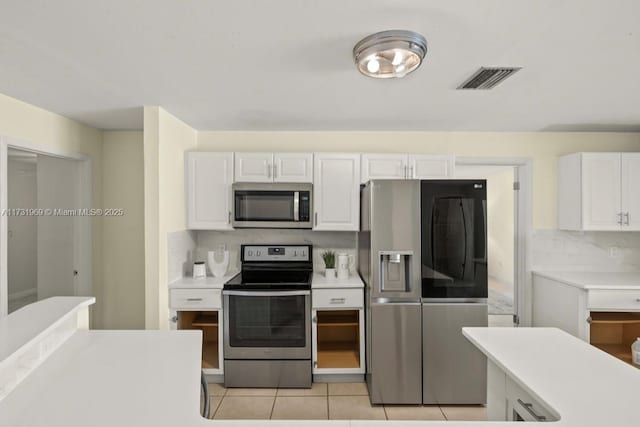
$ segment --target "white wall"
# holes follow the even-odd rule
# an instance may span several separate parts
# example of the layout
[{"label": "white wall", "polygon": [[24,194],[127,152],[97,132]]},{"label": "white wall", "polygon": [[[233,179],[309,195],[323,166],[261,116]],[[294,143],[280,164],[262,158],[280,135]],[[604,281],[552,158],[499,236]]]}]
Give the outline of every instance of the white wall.
[{"label": "white wall", "polygon": [[[7,217],[8,225],[8,290],[9,298],[25,296],[29,293],[37,293],[37,271],[36,267],[37,259],[37,218],[33,216],[11,216]],[[8,157],[8,208],[36,208],[37,204],[36,195],[36,158],[26,161]]]},{"label": "white wall", "polygon": [[185,209],[184,152],[195,149],[197,144],[197,132],[186,124],[159,107],[144,107],[144,178],[145,200],[145,324],[147,329],[168,328],[168,300],[169,256],[168,241],[169,233],[186,229]]},{"label": "white wall", "polygon": [[103,326],[108,329],[144,329],[145,324],[144,218],[144,204],[143,133],[139,131],[104,131],[103,136],[103,205],[105,209],[123,209],[124,215],[103,217],[103,254],[104,288],[100,296],[106,309],[104,313]]},{"label": "white wall", "polygon": [[205,151],[307,151],[449,153],[460,156],[481,157],[524,157],[533,159],[533,228],[556,229],[556,200],[557,158],[565,154],[580,151],[640,151],[640,133],[520,132],[381,132],[264,132],[211,131],[198,133],[198,149]]},{"label": "white wall", "polygon": [[[97,208],[102,206],[102,132],[59,115],[2,94],[0,94],[0,135],[28,142],[36,146],[57,151],[65,151],[85,154],[91,159],[92,175],[92,207]],[[92,217],[92,225],[93,287],[97,296],[102,292],[102,217]],[[92,319],[92,327],[101,327],[104,308],[99,298],[91,311]]]}]

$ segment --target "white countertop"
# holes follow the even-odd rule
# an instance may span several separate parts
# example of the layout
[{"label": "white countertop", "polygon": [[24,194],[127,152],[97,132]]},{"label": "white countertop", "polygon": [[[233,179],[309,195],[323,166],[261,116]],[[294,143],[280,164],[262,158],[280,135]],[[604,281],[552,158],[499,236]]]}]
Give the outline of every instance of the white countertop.
[{"label": "white countertop", "polygon": [[[470,422],[376,421],[222,421],[205,420],[199,416],[201,331],[95,331],[77,330],[68,340],[0,402],[0,425],[15,427],[151,426],[155,427],[258,426],[297,426],[302,425],[344,427],[362,427],[376,425],[388,427],[405,427],[436,424],[449,427],[470,426]],[[621,427],[638,425],[637,411],[640,406],[640,370],[624,363],[566,333],[554,328],[463,328],[464,335],[530,394],[560,415],[557,426],[586,427],[616,426]],[[479,426],[501,427],[512,424],[503,422],[477,422]],[[32,313],[40,326],[41,313]],[[43,311],[44,305],[38,304],[34,311]]]},{"label": "white countertop", "polygon": [[363,288],[364,284],[359,275],[355,274],[346,279],[327,279],[323,273],[314,273],[312,279],[312,289],[324,289],[347,288]]},{"label": "white countertop", "polygon": [[533,274],[583,289],[627,289],[640,290],[640,272],[601,272],[579,271],[534,271]]},{"label": "white countertop", "polygon": [[224,284],[238,274],[239,272],[235,271],[225,275],[226,276],[218,277],[208,276],[205,278],[194,279],[190,277],[184,277],[169,283],[168,287],[171,289],[189,288],[222,289]]},{"label": "white countertop", "polygon": [[[640,370],[621,361],[603,352],[583,341],[557,328],[462,328],[465,336],[530,394],[560,415],[561,419],[554,425],[561,426],[590,427],[613,426],[617,427],[638,426],[638,409],[640,405]],[[497,427],[505,423],[494,423]]]},{"label": "white countertop", "polygon": [[96,302],[94,297],[52,297],[34,304],[27,305],[4,317],[0,317],[0,361],[4,360],[31,341],[52,329],[63,320],[73,315],[79,310]]}]

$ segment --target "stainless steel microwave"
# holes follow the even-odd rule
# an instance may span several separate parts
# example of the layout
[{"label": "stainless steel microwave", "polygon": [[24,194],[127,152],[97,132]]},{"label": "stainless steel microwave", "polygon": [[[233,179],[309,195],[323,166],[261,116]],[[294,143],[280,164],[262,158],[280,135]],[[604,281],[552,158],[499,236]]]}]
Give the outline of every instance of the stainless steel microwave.
[{"label": "stainless steel microwave", "polygon": [[236,228],[287,228],[308,229],[312,228],[312,184],[304,183],[236,183],[232,185],[233,191],[233,206],[232,225]]}]

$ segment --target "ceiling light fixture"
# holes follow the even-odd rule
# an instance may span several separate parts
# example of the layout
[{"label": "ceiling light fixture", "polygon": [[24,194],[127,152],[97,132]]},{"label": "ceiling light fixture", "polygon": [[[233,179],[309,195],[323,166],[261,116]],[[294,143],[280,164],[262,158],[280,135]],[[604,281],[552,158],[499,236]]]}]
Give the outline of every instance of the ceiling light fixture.
[{"label": "ceiling light fixture", "polygon": [[421,35],[412,31],[400,30],[390,30],[376,33],[366,37],[357,43],[353,50],[354,60],[360,72],[366,76],[378,78],[400,78],[410,73],[419,67],[427,52],[427,43],[425,38]]}]

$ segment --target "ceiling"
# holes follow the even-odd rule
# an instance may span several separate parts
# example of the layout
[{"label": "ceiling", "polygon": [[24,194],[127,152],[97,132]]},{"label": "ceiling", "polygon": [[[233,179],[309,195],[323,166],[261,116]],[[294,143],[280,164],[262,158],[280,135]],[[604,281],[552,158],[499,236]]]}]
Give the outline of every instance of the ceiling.
[{"label": "ceiling", "polygon": [[[636,0],[547,0],[525,1],[501,0],[334,0],[312,1],[288,0],[114,0],[101,2],[81,0],[0,0],[0,92],[102,129],[142,129],[142,105],[160,105],[198,130],[319,130],[640,131],[640,3]],[[423,66],[405,79],[377,80],[360,76],[351,58],[353,45],[368,34],[387,29],[412,29],[426,36],[430,48]],[[523,66],[522,70],[489,91],[458,91],[454,89],[481,66]]]}]

